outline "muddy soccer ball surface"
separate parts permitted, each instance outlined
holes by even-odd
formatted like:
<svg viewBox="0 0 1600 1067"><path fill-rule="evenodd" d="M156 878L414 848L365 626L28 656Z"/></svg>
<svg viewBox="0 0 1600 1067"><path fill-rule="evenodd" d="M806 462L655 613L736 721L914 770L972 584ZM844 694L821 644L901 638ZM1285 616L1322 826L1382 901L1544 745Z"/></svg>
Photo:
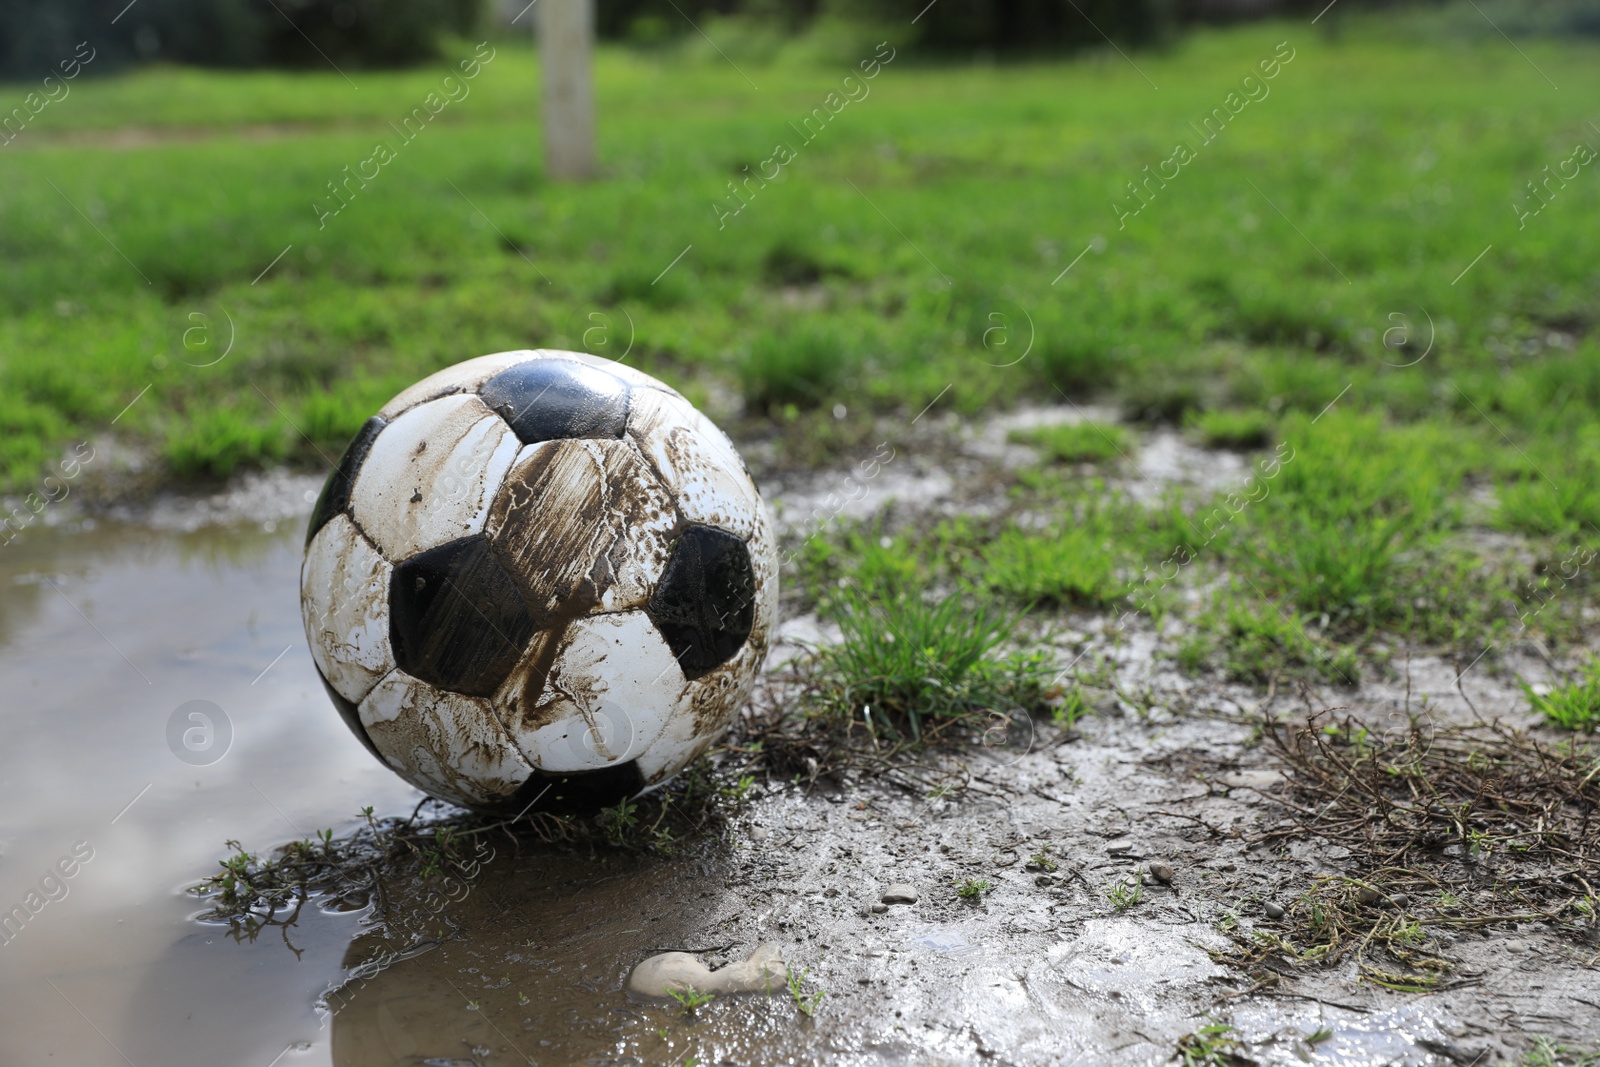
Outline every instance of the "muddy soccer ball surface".
<svg viewBox="0 0 1600 1067"><path fill-rule="evenodd" d="M420 790L460 805L490 811L596 808L663 782L696 758L726 729L748 694L765 655L777 603L777 558L766 509L738 454L724 434L680 395L646 374L589 355L554 351L522 351L485 356L442 370L400 393L363 426L328 479L311 517L301 579L302 615L316 667L346 723L380 759Z"/></svg>

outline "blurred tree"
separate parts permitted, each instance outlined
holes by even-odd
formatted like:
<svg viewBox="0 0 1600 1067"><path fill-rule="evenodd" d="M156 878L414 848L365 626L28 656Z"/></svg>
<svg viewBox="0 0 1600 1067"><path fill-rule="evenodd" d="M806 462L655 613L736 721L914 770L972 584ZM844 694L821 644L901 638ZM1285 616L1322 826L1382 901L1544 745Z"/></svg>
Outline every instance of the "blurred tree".
<svg viewBox="0 0 1600 1067"><path fill-rule="evenodd" d="M84 40L98 51L91 72L105 72L132 60L160 60L205 66L259 66L312 67L333 63L341 67L399 66L438 56L440 37L445 34L469 34L478 27L483 0L141 0L130 6L127 0L0 0L0 79L30 79L48 74Z"/></svg>
<svg viewBox="0 0 1600 1067"><path fill-rule="evenodd" d="M916 41L927 50L970 53L976 51L1011 53L1066 50L1103 45L1108 36L1122 46L1155 43L1175 30L1178 18L1177 0L938 0L931 4L926 0L827 0L832 14L871 13L877 21L909 24L915 19Z"/></svg>
<svg viewBox="0 0 1600 1067"><path fill-rule="evenodd" d="M77 46L88 37L87 29L93 25L103 28L90 43L96 54L90 69L112 69L125 63L132 54L131 33L110 23L120 9L100 0L0 0L0 80L36 80L52 74L61 76L60 63L72 57Z"/></svg>

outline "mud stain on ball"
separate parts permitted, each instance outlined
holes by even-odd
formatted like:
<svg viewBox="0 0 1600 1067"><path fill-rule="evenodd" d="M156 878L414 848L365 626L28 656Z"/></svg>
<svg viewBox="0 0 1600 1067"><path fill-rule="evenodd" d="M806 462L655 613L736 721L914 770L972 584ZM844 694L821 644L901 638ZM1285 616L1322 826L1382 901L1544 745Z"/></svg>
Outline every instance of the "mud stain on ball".
<svg viewBox="0 0 1600 1067"><path fill-rule="evenodd" d="M636 394L629 435L663 485L670 487L680 512L688 522L709 524L748 539L759 525L763 507L757 490L734 446L716 426L680 398L657 393Z"/></svg>
<svg viewBox="0 0 1600 1067"><path fill-rule="evenodd" d="M636 451L625 443L602 440L571 440L530 445L522 451L490 509L486 527L508 572L519 582L543 629L556 627L562 619L593 610L620 611L646 603L669 550L670 537L681 523L675 506Z"/></svg>

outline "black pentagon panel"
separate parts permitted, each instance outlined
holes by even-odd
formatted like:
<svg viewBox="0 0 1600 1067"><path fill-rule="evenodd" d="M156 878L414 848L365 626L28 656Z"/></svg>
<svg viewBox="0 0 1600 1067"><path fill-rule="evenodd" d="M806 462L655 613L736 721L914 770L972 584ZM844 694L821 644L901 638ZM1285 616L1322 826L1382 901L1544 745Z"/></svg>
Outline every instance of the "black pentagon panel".
<svg viewBox="0 0 1600 1067"><path fill-rule="evenodd" d="M640 792L645 784L636 761L631 760L596 770L563 774L536 770L512 797L496 804L497 810L514 815L530 812L552 812L577 815L594 814Z"/></svg>
<svg viewBox="0 0 1600 1067"><path fill-rule="evenodd" d="M515 584L493 557L489 540L484 535L473 535L418 554L396 565L390 579L390 635L397 665L413 676L450 691L475 696L491 696L519 659L534 631L534 621Z"/></svg>
<svg viewBox="0 0 1600 1067"><path fill-rule="evenodd" d="M659 585L647 606L648 614L677 658L686 677L693 679L713 670L736 655L752 631L755 613L756 579L748 548L738 537L710 526L690 525L675 544Z"/></svg>
<svg viewBox="0 0 1600 1067"><path fill-rule="evenodd" d="M373 416L364 423L327 479L315 504L308 526L306 537L307 544L331 518L347 509L355 480L378 434L387 423L381 417Z"/></svg>
<svg viewBox="0 0 1600 1067"><path fill-rule="evenodd" d="M374 757L388 765L371 740L360 718L357 705L348 700L338 693L321 674L320 669L314 667L323 686L345 723Z"/></svg>
<svg viewBox="0 0 1600 1067"><path fill-rule="evenodd" d="M502 416L525 444L572 438L622 438L629 413L629 387L623 380L607 372L567 358L533 359L501 372L480 386L479 395L488 406Z"/></svg>

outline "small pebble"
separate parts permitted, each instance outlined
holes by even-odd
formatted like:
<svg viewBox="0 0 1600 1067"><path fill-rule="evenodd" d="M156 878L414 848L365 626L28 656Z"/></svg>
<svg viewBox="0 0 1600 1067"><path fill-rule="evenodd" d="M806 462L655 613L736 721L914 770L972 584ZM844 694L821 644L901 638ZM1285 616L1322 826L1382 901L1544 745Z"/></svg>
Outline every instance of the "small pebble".
<svg viewBox="0 0 1600 1067"><path fill-rule="evenodd" d="M1159 861L1149 863L1149 872L1157 881L1163 884L1170 884L1174 876L1173 869L1168 865Z"/></svg>
<svg viewBox="0 0 1600 1067"><path fill-rule="evenodd" d="M876 903L871 906L871 912L875 914L881 914L888 911L888 905L881 903Z"/></svg>
<svg viewBox="0 0 1600 1067"><path fill-rule="evenodd" d="M1396 894L1390 897L1390 901L1396 908L1403 909L1407 908L1409 904L1409 898L1407 894Z"/></svg>
<svg viewBox="0 0 1600 1067"><path fill-rule="evenodd" d="M901 904L915 904L918 899L918 893L911 885L904 883L897 883L886 886L881 896L881 902L886 905Z"/></svg>
<svg viewBox="0 0 1600 1067"><path fill-rule="evenodd" d="M1035 884L1041 887L1047 887L1055 885L1057 881L1056 877L1048 874L1040 874L1035 879Z"/></svg>
<svg viewBox="0 0 1600 1067"><path fill-rule="evenodd" d="M1270 901L1265 903L1264 910L1266 915L1269 919L1278 920L1284 918L1286 911L1282 906L1275 902Z"/></svg>
<svg viewBox="0 0 1600 1067"><path fill-rule="evenodd" d="M1357 898L1359 902L1366 904L1370 904L1375 902L1380 899L1381 895L1377 890L1367 886L1360 886L1357 891Z"/></svg>

